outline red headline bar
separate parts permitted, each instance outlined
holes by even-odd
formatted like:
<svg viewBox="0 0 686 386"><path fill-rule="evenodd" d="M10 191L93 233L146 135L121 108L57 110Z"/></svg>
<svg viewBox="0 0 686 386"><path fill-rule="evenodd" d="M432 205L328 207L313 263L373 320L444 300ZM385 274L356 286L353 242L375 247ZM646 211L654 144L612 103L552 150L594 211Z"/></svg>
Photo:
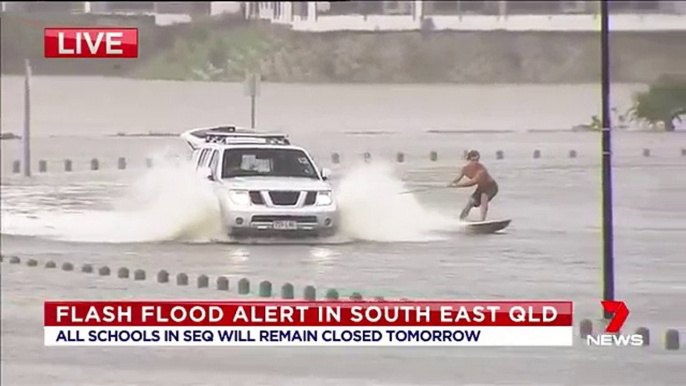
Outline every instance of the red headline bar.
<svg viewBox="0 0 686 386"><path fill-rule="evenodd" d="M68 302L46 301L44 305L44 326L245 326L463 326L572 326L572 312L573 306L571 301L492 302L430 301L404 302L344 302L240 301L217 302L205 301L132 301L99 302L81 301Z"/></svg>

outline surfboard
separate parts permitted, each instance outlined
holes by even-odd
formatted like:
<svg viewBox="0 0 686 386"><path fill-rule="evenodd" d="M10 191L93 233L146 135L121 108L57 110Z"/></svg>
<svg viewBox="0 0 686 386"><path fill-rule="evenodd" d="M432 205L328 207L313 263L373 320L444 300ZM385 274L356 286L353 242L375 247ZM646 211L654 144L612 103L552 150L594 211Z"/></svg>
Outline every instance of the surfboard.
<svg viewBox="0 0 686 386"><path fill-rule="evenodd" d="M487 233L494 233L501 230L506 228L511 223L512 219L503 219L501 220L494 220L473 222L469 222L466 226L466 230L471 233L478 233L482 234Z"/></svg>

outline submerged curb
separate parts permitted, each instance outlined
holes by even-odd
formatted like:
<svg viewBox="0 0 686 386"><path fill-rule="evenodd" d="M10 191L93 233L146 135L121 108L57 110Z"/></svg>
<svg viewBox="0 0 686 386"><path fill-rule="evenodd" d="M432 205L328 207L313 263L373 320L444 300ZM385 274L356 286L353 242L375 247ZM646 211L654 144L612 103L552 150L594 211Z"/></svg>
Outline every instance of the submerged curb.
<svg viewBox="0 0 686 386"><path fill-rule="evenodd" d="M257 296L261 298L279 298L287 300L296 299L294 284L287 282L280 287L280 296L274 292L272 282L267 280L259 282ZM680 332L676 329L668 329L664 331L661 348L672 351L680 350ZM331 288L325 291L325 297L318 299L324 301L334 301L341 300L360 301L364 299L362 294L358 292L353 292L346 298L341 298L338 289ZM585 318L580 321L576 337L584 340L589 336L594 335L594 324L591 319ZM73 264L69 262L62 262L62 271L69 272L78 272L88 274L95 272L92 264L83 264L79 270L75 270ZM251 286L248 278L243 277L237 281L236 288L238 295L251 295L250 290ZM308 285L303 288L301 300L317 301L317 290L313 285ZM230 292L229 277L219 275L216 279L216 290ZM643 346L651 346L651 336L649 328L642 326L636 329L634 333L643 336ZM168 284L171 276L167 270L162 269L157 272L154 281L160 284ZM201 273L196 280L196 288L201 289L209 287L210 277ZM176 286L189 286L189 276L185 273L177 273L176 278ZM0 262L16 265L22 263L19 256L0 256ZM142 269L135 269L132 279L136 281L147 281L146 271ZM130 268L122 267L117 270L118 279L131 279ZM111 276L111 269L107 266L100 266L97 271L99 276ZM54 269L58 266L55 261L49 260L45 262L44 269ZM38 261L33 258L26 260L26 267L38 267ZM384 297L374 296L368 301L384 301ZM413 300L401 297L400 301L411 301ZM599 331L603 331L604 327L600 322Z"/></svg>

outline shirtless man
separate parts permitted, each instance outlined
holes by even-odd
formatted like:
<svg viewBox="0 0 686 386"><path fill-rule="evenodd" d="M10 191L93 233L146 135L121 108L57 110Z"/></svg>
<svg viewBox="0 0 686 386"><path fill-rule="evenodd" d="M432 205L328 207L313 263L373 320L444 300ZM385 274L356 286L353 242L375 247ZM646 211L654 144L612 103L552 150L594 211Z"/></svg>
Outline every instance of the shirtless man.
<svg viewBox="0 0 686 386"><path fill-rule="evenodd" d="M487 170L479 161L480 155L476 150L472 150L467 155L468 163L461 170L457 178L450 183L447 187L467 187L477 185L477 188L471 196L467 204L461 213L460 219L463 220L467 217L472 208L477 207L481 207L481 221L485 221L488 210L488 204L498 192L498 185L490 175ZM466 176L468 180L460 182Z"/></svg>

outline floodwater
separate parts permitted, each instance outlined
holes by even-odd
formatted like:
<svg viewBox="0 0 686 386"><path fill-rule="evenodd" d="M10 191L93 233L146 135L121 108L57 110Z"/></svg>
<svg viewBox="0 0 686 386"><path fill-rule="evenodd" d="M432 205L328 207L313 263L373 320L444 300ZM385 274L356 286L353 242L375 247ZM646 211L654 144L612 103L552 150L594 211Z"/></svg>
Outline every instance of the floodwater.
<svg viewBox="0 0 686 386"><path fill-rule="evenodd" d="M2 262L3 383L15 385L216 384L246 385L511 384L685 384L685 351L664 351L661 337L668 327L686 332L686 199L685 133L616 132L613 145L616 293L631 308L627 330L646 325L652 332L650 348L599 349L587 347L581 340L571 349L349 349L45 348L42 341L42 300L47 299L171 298L217 298L236 295L235 284L240 277L250 278L254 294L259 280L271 280L277 292L283 283L292 282L299 293L305 285L314 285L320 295L334 287L344 296L358 291L365 296L470 299L569 299L575 301L575 320L600 317L602 266L600 134L561 132L598 114L600 89L595 85L554 86L282 85L265 84L257 101L257 123L266 130L285 132L314 155L320 165L331 169L346 220L340 237L306 244L235 243L225 239L217 229L216 210L207 189L185 167L187 147L175 137L128 137L115 135L155 132L179 133L193 127L223 124L249 125L249 99L242 95L242 85L105 79L35 77L33 81L33 176L29 179L12 173L12 162L21 156L21 141L2 141L2 254L20 256L21 266ZM440 188L453 178L463 150L477 148L501 187L489 216L514 220L505 233L475 237L465 234L455 219L471 191ZM22 133L22 78L2 77L2 132ZM231 294L154 282L154 274L159 270L196 275L229 276ZM147 270L146 282L41 268L47 260L85 264ZM624 111L638 85L615 85L612 103ZM117 157L127 157L127 170L117 170ZM100 159L100 170L89 171L91 158ZM39 174L38 159L47 161L47 172ZM73 172L62 169L65 158L73 161ZM29 257L39 260L38 268L23 264ZM342 157L338 165L330 159L335 151ZM395 161L397 151L405 154L404 163ZM495 159L496 150L503 150L505 159ZM362 162L365 151L372 155L369 163ZM436 161L429 160L431 150L439 153ZM156 165L146 169L147 157Z"/></svg>

